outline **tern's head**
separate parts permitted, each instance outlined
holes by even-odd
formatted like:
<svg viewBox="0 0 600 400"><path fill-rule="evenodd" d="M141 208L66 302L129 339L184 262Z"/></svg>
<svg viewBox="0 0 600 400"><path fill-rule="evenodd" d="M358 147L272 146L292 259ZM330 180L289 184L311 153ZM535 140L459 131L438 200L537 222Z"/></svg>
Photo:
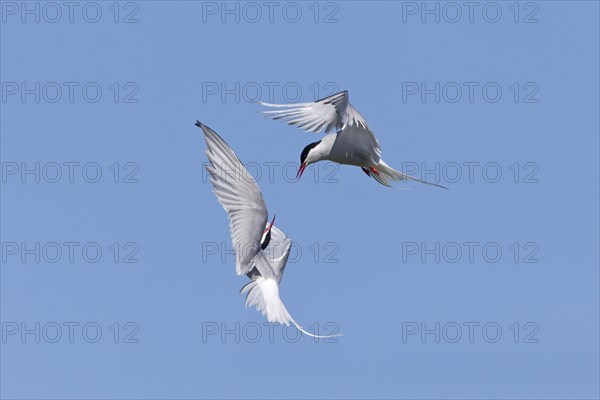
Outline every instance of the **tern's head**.
<svg viewBox="0 0 600 400"><path fill-rule="evenodd" d="M320 160L319 156L318 158L316 147L322 142L320 141L309 144L305 147L302 152L300 158L300 167L297 173L297 178L301 177L306 167L311 164Z"/></svg>

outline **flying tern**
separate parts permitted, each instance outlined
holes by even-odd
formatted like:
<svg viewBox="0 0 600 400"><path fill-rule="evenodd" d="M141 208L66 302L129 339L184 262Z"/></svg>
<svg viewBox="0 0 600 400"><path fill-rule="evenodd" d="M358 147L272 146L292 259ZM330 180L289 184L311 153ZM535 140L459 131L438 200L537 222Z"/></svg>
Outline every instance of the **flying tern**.
<svg viewBox="0 0 600 400"><path fill-rule="evenodd" d="M211 164L205 167L211 176L211 182L218 200L227 212L230 220L230 230L236 257L236 275L246 275L251 281L240 290L240 294L246 294L246 307L255 306L270 322L283 324L287 326L292 323L303 333L312 337L325 338L339 335L319 336L306 331L290 316L279 295L279 285L289 256L292 243L281 230L274 226L275 217L268 223L268 212L261 192L257 184L225 141L209 127L198 121L194 124L202 129L207 146L206 154Z"/></svg>
<svg viewBox="0 0 600 400"><path fill-rule="evenodd" d="M350 104L347 91L343 91L317 101L309 103L283 104L276 104L259 102L264 106L276 109L264 111L267 117L277 120L281 120L309 132L318 133L324 130L326 134L334 130L338 132L325 135L322 140L310 144L305 147L301 154L297 178L300 178L308 165L323 160L329 160L337 163L361 167L366 174L385 186L391 186L389 181L411 180L447 189L441 185L424 181L395 170L383 161L381 157L381 147L362 115Z"/></svg>

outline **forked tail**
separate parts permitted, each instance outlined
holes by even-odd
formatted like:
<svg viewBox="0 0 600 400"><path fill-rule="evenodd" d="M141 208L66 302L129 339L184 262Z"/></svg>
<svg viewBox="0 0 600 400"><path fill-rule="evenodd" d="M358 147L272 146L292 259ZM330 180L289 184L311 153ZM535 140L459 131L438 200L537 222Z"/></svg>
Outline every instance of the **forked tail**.
<svg viewBox="0 0 600 400"><path fill-rule="evenodd" d="M382 160L373 168L369 169L363 168L363 171L383 185L390 187L390 181L400 181L411 180L416 181L421 183L438 187L448 190L448 188L442 185L430 182L425 181L403 173L398 171L394 169L388 165Z"/></svg>
<svg viewBox="0 0 600 400"><path fill-rule="evenodd" d="M265 278L259 275L241 289L240 294L247 293L246 302L246 307L255 306L265 316L269 322L274 322L289 326L290 323L294 324L299 331L306 335L316 338L324 339L344 335L342 334L335 334L323 336L313 334L304 330L290 315L279 296L279 288L277 282L272 278Z"/></svg>

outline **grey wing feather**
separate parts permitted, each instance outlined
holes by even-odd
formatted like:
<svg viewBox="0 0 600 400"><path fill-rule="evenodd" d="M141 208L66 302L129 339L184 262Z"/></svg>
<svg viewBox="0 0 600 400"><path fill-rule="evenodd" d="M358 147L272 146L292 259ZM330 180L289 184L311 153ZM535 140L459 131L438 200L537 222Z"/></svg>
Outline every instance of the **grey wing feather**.
<svg viewBox="0 0 600 400"><path fill-rule="evenodd" d="M263 111L265 115L275 120L281 120L291 125L295 125L307 132L317 133L323 130L327 133L333 130L338 130L348 126L360 126L367 128L366 122L359 112L348 102L348 91L343 91L317 101L309 103L283 104L259 103L265 106L278 109L274 110Z"/></svg>
<svg viewBox="0 0 600 400"><path fill-rule="evenodd" d="M260 244L264 227L267 221L268 213L263 197L257 184L225 141L215 131L197 121L197 125L203 130L207 148L206 153L211 165L205 166L211 176L210 180L214 188L214 192L221 204L228 213L230 220L230 230L236 258L236 274L241 275L246 274L252 270L257 257L261 251Z"/></svg>
<svg viewBox="0 0 600 400"><path fill-rule="evenodd" d="M342 128L349 126L355 126L358 128L368 129L368 126L365 120L355 107L354 108L347 100L347 104L341 117L342 124Z"/></svg>
<svg viewBox="0 0 600 400"><path fill-rule="evenodd" d="M338 134L332 151L343 152L345 157L357 157L362 161L372 165L378 164L381 158L381 148L379 143L370 129L362 126L353 125L346 128Z"/></svg>

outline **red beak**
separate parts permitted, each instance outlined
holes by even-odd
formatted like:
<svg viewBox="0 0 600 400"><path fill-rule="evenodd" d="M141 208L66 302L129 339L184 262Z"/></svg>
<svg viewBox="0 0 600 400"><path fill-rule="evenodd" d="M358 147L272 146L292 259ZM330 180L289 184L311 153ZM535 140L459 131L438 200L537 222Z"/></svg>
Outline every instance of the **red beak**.
<svg viewBox="0 0 600 400"><path fill-rule="evenodd" d="M298 179L301 178L302 175L304 171L307 166L306 162L304 162L300 167L298 170L296 178Z"/></svg>
<svg viewBox="0 0 600 400"><path fill-rule="evenodd" d="M265 229L264 233L266 233L271 230L274 224L275 219L276 215L275 214L269 226Z"/></svg>

